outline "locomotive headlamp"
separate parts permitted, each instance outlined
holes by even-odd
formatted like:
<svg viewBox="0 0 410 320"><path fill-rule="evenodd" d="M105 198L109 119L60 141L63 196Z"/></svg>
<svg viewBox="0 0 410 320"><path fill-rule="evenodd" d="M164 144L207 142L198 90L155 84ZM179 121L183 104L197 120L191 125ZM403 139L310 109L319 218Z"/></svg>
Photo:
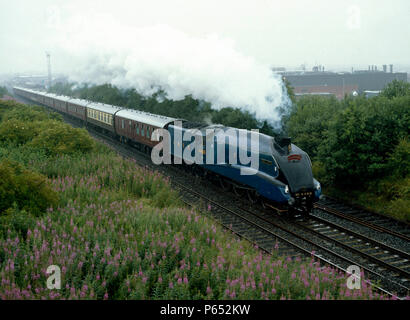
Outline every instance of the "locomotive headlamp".
<svg viewBox="0 0 410 320"><path fill-rule="evenodd" d="M288 194L289 192L289 188L287 184L285 187L285 193Z"/></svg>

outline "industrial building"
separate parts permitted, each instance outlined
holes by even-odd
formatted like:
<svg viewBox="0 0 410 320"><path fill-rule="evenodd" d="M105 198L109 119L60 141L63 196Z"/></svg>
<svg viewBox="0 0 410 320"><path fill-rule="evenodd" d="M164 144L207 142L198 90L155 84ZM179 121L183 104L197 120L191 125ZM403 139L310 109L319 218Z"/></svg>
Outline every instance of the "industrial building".
<svg viewBox="0 0 410 320"><path fill-rule="evenodd" d="M369 66L368 70L361 70L339 73L324 71L324 67L320 66L315 66L310 72L302 71L296 71L292 72L282 71L276 71L289 81L293 88L296 96L309 95L333 95L340 100L347 94L359 94L369 92L373 95L383 89L389 83L396 79L397 80L407 81L407 73L403 72L393 72L393 65L389 65L389 71L387 65L383 65L382 70L377 70L377 66Z"/></svg>

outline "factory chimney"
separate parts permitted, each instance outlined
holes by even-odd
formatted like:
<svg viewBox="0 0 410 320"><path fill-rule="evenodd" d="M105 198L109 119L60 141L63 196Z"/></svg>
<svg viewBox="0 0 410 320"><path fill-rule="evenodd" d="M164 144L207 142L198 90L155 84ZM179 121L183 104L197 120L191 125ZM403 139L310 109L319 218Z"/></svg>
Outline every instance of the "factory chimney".
<svg viewBox="0 0 410 320"><path fill-rule="evenodd" d="M390 64L390 73L393 73L393 64Z"/></svg>
<svg viewBox="0 0 410 320"><path fill-rule="evenodd" d="M383 65L383 72L386 73L387 71L387 65Z"/></svg>

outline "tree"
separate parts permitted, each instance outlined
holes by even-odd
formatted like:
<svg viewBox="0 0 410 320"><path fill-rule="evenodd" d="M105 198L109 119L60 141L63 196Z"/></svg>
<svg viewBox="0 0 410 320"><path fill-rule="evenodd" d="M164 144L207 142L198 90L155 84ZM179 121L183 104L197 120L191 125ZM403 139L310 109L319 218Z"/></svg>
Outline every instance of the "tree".
<svg viewBox="0 0 410 320"><path fill-rule="evenodd" d="M410 83L402 81L399 81L395 79L391 82L384 88L380 94L382 96L384 96L390 99L397 97L408 95L410 95Z"/></svg>
<svg viewBox="0 0 410 320"><path fill-rule="evenodd" d="M304 96L299 99L296 104L293 104L290 115L285 124L287 134L292 138L294 143L300 147L309 154L313 158L317 155L318 147L322 144L326 137L328 127L331 119L341 112L342 107L339 101L333 97L311 96Z"/></svg>
<svg viewBox="0 0 410 320"><path fill-rule="evenodd" d="M352 99L348 104L347 109L331 120L327 131L326 138L319 147L318 157L325 166L328 175L337 185L358 187L369 181L391 175L387 164L390 156L401 139L408 137L410 125L410 95L391 99L382 96L370 99Z"/></svg>

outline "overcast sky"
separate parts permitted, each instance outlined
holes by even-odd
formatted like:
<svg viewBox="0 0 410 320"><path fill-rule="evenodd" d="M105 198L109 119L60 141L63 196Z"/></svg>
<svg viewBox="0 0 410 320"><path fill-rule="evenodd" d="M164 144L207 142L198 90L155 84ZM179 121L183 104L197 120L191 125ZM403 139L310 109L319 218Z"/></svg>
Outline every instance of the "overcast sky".
<svg viewBox="0 0 410 320"><path fill-rule="evenodd" d="M237 51L262 63L277 66L297 67L304 63L310 68L317 63L325 65L327 69L345 66L348 71L350 67L365 68L370 64L395 64L396 68L406 68L410 63L410 1L406 0L345 0L341 1L317 0L294 0L290 1L262 0L135 0L131 1L57 0L0 0L0 73L29 71L44 72L46 67L45 51L51 51L54 72L69 71L70 55L61 44L61 38L70 41L75 34L70 37L59 37L63 33L70 32L74 24L89 19L102 26L113 21L123 26L136 28L165 25L185 33L189 36L201 38L211 34L231 42Z"/></svg>

